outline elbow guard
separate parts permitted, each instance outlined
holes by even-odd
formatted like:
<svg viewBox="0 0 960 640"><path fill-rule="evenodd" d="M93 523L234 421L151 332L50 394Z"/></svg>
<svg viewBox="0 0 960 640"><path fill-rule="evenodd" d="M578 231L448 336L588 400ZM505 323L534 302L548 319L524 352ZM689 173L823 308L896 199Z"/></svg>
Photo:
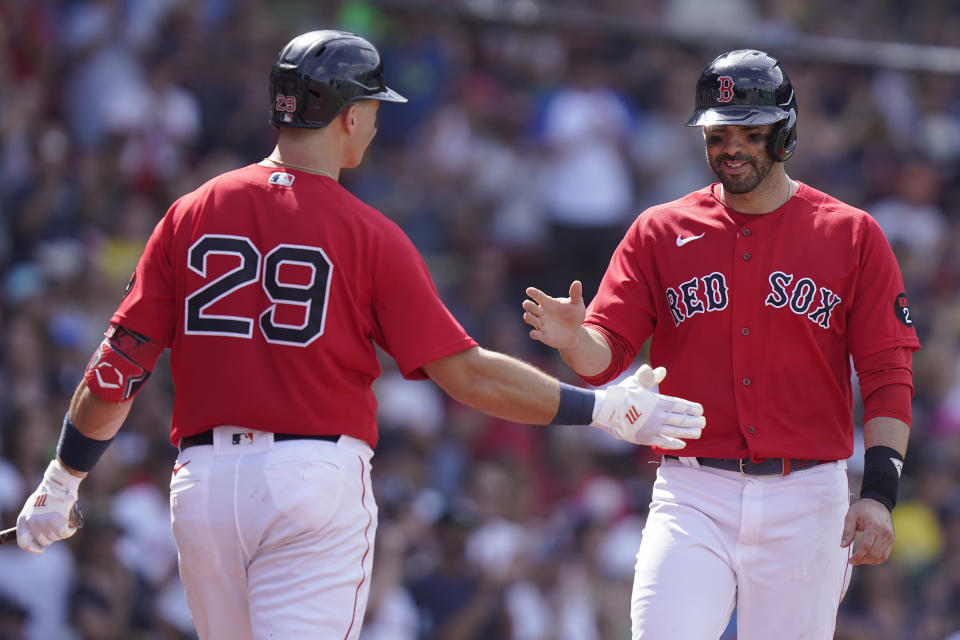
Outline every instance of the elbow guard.
<svg viewBox="0 0 960 640"><path fill-rule="evenodd" d="M128 330L118 325L111 325L100 345L88 364L84 377L87 387L98 396L110 402L120 403L133 397L148 380L157 360L164 348L146 337Z"/></svg>

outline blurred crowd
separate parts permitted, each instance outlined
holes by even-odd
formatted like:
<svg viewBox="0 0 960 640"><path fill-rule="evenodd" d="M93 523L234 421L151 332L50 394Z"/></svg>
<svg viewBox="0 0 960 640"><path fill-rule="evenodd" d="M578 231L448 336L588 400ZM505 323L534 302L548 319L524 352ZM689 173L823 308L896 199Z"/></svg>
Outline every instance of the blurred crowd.
<svg viewBox="0 0 960 640"><path fill-rule="evenodd" d="M337 27L363 34L382 48L389 84L411 100L381 109L380 132L361 168L343 173L344 186L401 224L425 257L444 300L481 345L518 355L571 382L576 381L558 358L529 339L519 306L529 284L561 296L573 278L582 279L589 300L625 227L645 207L682 196L711 182L699 130L684 128L699 70L722 50L751 45L750 30L782 38L807 34L960 46L960 8L945 0L655 0L565 0L548 4L554 9L600 13L682 35L653 42L594 29L541 29L527 19L517 26L450 11L457 3L335 2L220 0L3 0L0 14L0 526L11 526L54 451L63 414L151 230L173 200L223 171L261 160L273 146L266 78L277 49L306 29ZM381 439L373 464L380 525L364 640L617 640L629 638L629 600L633 567L656 466L648 450L621 444L594 429L516 425L486 417L448 400L431 382L405 382L387 356L376 388L381 410ZM799 148L788 167L789 175L874 214L899 257L923 350L916 354L912 436L895 521L898 543L888 564L857 569L840 611L836 638L846 640L957 640L960 636L960 86L958 77L811 62L771 48L790 74L799 99ZM0 546L0 639L183 639L195 637L177 574L166 493L175 450L168 441L172 388L165 356L115 442L80 490L88 524L75 536L38 556ZM463 4L474 10L509 7L520 16L536 15L536 0L490 0ZM851 490L856 493L861 450L850 461ZM725 36L723 46L696 33Z"/></svg>

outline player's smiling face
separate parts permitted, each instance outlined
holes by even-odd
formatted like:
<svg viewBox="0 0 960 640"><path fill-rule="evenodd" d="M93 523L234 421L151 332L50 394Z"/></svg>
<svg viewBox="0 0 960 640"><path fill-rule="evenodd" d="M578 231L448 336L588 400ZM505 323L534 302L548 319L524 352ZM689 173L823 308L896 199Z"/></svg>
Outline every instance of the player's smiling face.
<svg viewBox="0 0 960 640"><path fill-rule="evenodd" d="M767 152L767 141L774 125L748 126L714 125L703 127L708 162L727 193L738 194L747 193L754 190L769 174L775 162Z"/></svg>

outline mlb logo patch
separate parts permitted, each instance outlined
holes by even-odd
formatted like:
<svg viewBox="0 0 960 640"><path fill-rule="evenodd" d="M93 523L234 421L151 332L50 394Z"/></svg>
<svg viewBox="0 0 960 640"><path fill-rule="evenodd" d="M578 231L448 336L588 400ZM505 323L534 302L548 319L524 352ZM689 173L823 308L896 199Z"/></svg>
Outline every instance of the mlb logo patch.
<svg viewBox="0 0 960 640"><path fill-rule="evenodd" d="M283 172L273 172L268 179L269 184L278 185L288 187L292 186L295 179L295 175Z"/></svg>
<svg viewBox="0 0 960 640"><path fill-rule="evenodd" d="M242 433L236 433L232 434L232 445L249 445L253 443L253 432L244 432Z"/></svg>

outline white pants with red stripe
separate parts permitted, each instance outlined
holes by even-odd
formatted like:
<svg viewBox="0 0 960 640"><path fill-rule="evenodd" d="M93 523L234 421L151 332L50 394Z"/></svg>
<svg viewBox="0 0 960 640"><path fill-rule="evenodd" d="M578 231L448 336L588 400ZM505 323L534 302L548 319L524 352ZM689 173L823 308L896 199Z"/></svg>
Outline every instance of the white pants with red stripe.
<svg viewBox="0 0 960 640"><path fill-rule="evenodd" d="M233 640L313 638L348 640L358 638L368 596L378 510L370 487L371 447L359 440L342 435L337 442L313 440L273 441L272 434L233 427L219 427L214 430L214 444L189 447L180 452L171 480L171 510L174 536L178 547L180 572L193 622L201 640ZM231 437L240 432L253 436Z"/></svg>
<svg viewBox="0 0 960 640"><path fill-rule="evenodd" d="M833 637L838 606L850 579L849 550L840 546L843 523L850 501L845 461L827 463L783 476L752 476L700 466L694 457L663 461L658 471L649 514L638 553L631 607L633 638L660 640L716 640L724 631L736 606L738 640L827 640Z"/></svg>

